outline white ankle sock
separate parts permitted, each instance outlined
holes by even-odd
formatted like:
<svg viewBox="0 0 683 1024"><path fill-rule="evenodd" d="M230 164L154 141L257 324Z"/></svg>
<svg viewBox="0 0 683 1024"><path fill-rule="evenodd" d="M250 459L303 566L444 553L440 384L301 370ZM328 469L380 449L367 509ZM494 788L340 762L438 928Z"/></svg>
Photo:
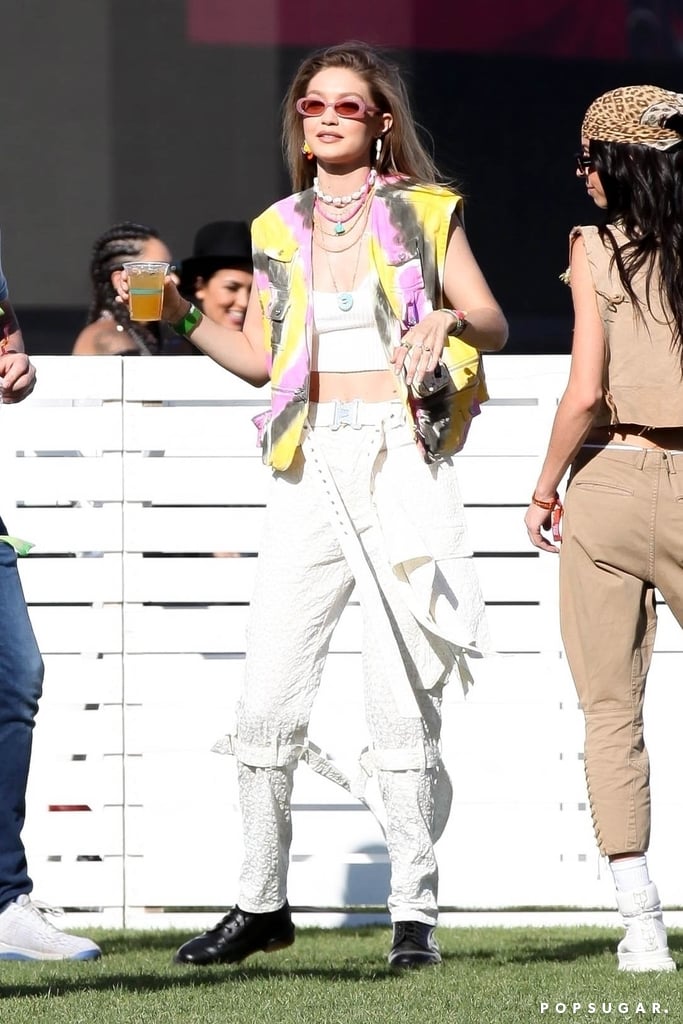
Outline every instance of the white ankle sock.
<svg viewBox="0 0 683 1024"><path fill-rule="evenodd" d="M646 887L650 882L647 860L644 854L620 858L610 861L610 866L617 891L622 892L627 892Z"/></svg>

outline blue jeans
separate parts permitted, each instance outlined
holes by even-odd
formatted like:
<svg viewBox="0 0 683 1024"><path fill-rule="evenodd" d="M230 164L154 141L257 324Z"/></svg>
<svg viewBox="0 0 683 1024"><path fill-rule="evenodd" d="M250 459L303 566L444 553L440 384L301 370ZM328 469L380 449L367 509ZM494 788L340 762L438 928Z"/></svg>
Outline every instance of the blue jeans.
<svg viewBox="0 0 683 1024"><path fill-rule="evenodd" d="M32 733L43 681L43 665L29 617L17 568L16 554L8 544L0 541L0 910L23 893L31 892L32 884L28 874L25 852L21 837L25 816L25 796L31 755ZM7 534L4 523L0 520L0 534Z"/></svg>

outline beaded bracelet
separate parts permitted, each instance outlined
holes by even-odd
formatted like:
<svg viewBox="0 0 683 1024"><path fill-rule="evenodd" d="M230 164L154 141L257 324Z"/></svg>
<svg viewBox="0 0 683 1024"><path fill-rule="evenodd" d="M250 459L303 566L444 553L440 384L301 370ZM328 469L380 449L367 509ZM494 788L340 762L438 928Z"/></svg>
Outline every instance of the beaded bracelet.
<svg viewBox="0 0 683 1024"><path fill-rule="evenodd" d="M191 303L185 315L178 321L171 325L173 330L177 335L188 338L199 324L203 318L203 314L195 305Z"/></svg>
<svg viewBox="0 0 683 1024"><path fill-rule="evenodd" d="M535 505L535 506L547 511L552 511L561 504L557 491L552 501L543 501L537 498L535 494L532 495L531 500L531 504Z"/></svg>
<svg viewBox="0 0 683 1024"><path fill-rule="evenodd" d="M460 310L447 308L442 308L441 311L448 313L454 318L453 322L446 332L451 337L459 337L469 325L466 312Z"/></svg>

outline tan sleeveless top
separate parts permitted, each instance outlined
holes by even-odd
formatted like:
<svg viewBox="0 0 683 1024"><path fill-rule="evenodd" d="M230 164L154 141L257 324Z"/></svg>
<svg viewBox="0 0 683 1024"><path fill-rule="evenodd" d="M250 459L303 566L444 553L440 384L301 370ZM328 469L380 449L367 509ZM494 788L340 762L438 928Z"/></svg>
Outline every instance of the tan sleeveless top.
<svg viewBox="0 0 683 1024"><path fill-rule="evenodd" d="M637 313L630 297L622 285L616 266L611 266L611 247L604 247L596 226L578 226L571 231L570 242L579 235L583 237L605 336L606 356L604 386L604 405L596 417L595 425L601 426L613 423L636 424L652 427L670 427L683 426L683 374L680 345L672 346L673 320L665 297L660 294L657 268L653 273L648 301L646 305L646 273L643 269L633 279L634 292L641 300L642 317ZM628 238L613 224L609 229L613 233L618 244L623 244Z"/></svg>

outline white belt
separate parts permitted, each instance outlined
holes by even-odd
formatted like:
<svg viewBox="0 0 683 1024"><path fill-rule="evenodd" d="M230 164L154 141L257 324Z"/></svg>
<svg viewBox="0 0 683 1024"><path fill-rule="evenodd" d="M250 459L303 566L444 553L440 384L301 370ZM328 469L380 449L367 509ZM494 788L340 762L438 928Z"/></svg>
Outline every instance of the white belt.
<svg viewBox="0 0 683 1024"><path fill-rule="evenodd" d="M615 450L644 451L667 452L667 454L676 455L683 454L683 451L678 449L668 449L652 446L636 445L607 442L603 444L595 443L584 443L582 447L585 448L603 450Z"/></svg>
<svg viewBox="0 0 683 1024"><path fill-rule="evenodd" d="M402 421L405 415L403 405L399 400L395 400L372 403L356 399L345 402L338 400L322 403L311 403L308 412L308 421L312 427L328 427L335 431L343 426L349 426L354 429L359 429L364 426L378 425L393 420Z"/></svg>

